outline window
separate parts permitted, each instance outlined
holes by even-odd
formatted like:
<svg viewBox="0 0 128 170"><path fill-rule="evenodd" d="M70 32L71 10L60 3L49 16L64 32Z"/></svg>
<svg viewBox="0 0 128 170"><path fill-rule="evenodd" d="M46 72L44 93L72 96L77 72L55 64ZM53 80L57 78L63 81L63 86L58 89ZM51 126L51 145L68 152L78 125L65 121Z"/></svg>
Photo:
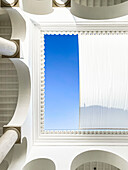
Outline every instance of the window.
<svg viewBox="0 0 128 170"><path fill-rule="evenodd" d="M45 41L45 129L78 129L79 125L79 70L78 39L78 35L47 35L47 33L44 37Z"/></svg>
<svg viewBox="0 0 128 170"><path fill-rule="evenodd" d="M115 33L110 34L110 32L94 34L96 33L94 31L93 34L88 33L80 32L79 37L79 51L78 48L78 35L51 35L45 34L44 38L45 40L45 56L46 60L45 65L46 72L45 79L45 130L76 130L80 128L83 129L109 129L107 128L114 129L127 128L127 119L128 115L127 108L127 57L128 54L127 49L127 40L128 42L127 34L123 33ZM80 88L79 85L79 73L80 75ZM79 93L79 87L80 89L80 96ZM80 110L80 116L78 115ZM80 103L79 100L79 95L80 97Z"/></svg>
<svg viewBox="0 0 128 170"><path fill-rule="evenodd" d="M79 35L79 47L80 55L79 53L80 67L80 128L84 129L88 128L99 129L113 129L128 128L128 122L127 124L128 114L128 50L127 46L128 42L128 35L125 33L121 33L117 32L113 33L107 32L109 33L103 33L95 34L97 33Z"/></svg>

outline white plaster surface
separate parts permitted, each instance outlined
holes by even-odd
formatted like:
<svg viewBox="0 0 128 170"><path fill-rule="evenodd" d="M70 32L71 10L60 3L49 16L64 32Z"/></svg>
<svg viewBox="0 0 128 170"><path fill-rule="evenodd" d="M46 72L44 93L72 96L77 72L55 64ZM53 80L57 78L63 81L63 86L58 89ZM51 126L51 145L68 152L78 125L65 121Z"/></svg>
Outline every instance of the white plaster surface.
<svg viewBox="0 0 128 170"><path fill-rule="evenodd" d="M18 135L16 131L14 130L7 130L0 139L0 163L3 161L5 157L13 146L17 140L18 139Z"/></svg>
<svg viewBox="0 0 128 170"><path fill-rule="evenodd" d="M0 38L0 54L2 55L9 56L13 56L16 52L17 51L17 47L15 43L11 41L7 40L3 38Z"/></svg>

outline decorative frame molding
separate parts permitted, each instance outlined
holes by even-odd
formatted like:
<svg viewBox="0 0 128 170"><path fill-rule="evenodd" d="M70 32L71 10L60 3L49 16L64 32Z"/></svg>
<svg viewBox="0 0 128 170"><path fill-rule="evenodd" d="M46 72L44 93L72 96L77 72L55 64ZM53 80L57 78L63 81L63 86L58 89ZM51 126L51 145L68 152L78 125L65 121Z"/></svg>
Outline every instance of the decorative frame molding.
<svg viewBox="0 0 128 170"><path fill-rule="evenodd" d="M128 33L128 22L125 22L125 24L121 22L101 22L98 24L94 22L90 22L90 25L88 22L84 23L83 22L75 25L71 23L64 24L58 24L56 23L51 25L51 23L37 23L33 21L32 20L33 25L32 32L33 30L33 35L35 35L36 39L34 39L32 47L33 48L32 61L33 65L32 74L32 83L34 86L33 90L36 90L32 93L33 99L33 118L34 118L33 122L34 126L33 130L34 144L37 145L74 145L78 146L83 145L102 145L102 146L106 145L110 146L111 145L117 146L118 145L127 145L128 147L128 129L96 129L74 130L45 130L44 127L44 123L45 119L44 112L45 108L44 107L44 91L45 81L44 83L45 75L45 57L44 53L45 48L44 43L44 34L66 34L64 35L70 34L68 35L77 34L82 34L80 33L90 34L94 33L95 34L115 34L113 33L117 32L120 34ZM36 60L35 58L36 55Z"/></svg>

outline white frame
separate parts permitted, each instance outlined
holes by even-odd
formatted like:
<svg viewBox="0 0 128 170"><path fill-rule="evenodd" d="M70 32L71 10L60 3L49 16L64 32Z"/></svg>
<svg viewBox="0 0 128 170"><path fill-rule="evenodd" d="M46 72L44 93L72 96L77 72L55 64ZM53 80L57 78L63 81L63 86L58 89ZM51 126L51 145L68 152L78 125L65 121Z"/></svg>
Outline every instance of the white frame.
<svg viewBox="0 0 128 170"><path fill-rule="evenodd" d="M65 23L61 24L57 23L53 24L49 23L42 23L38 24L34 22L33 23L32 33L33 33L34 40L31 48L33 49L32 56L32 97L33 125L33 137L34 145L74 145L78 146L83 145L93 145L97 144L102 145L106 145L110 146L113 142L114 147L118 142L118 145L126 145L126 142L128 138L128 129L117 129L113 130L109 129L105 130L101 129L101 130L90 129L84 130L56 130L54 131L44 130L44 112L42 109L43 105L41 97L42 94L41 91L42 80L41 77L43 74L41 68L43 64L41 61L44 59L44 37L39 35L42 34L42 29L45 34L75 34L83 32L91 33L96 32L103 33L107 31L108 32L112 33L116 31L121 32L127 32L128 28L128 22L109 22L105 21L107 22L92 22L90 23L86 22L86 23L82 22L75 25L71 23ZM43 46L43 48L42 49L39 47Z"/></svg>

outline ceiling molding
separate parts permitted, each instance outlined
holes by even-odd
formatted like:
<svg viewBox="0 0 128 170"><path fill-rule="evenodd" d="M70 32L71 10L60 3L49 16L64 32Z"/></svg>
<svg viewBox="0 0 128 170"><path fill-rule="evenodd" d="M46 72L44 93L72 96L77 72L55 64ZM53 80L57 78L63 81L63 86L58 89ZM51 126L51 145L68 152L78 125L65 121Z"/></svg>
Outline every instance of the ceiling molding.
<svg viewBox="0 0 128 170"><path fill-rule="evenodd" d="M44 86L44 63L45 59L44 52L45 47L44 44L44 32L47 32L49 29L54 34L54 29L57 33L59 30L59 33L63 33L63 29L67 34L73 34L74 30L71 26L69 32L69 24L65 24L65 27L61 27L61 24L55 25L54 23L54 28L49 24L41 26L40 23L38 24L33 23L32 26L31 30L33 35L34 41L31 42L30 47L33 51L31 61L32 59L32 90L33 88L32 94L33 126L33 140L34 145L74 145L78 146L85 145L97 145L120 146L120 145L124 146L128 146L128 129L97 129L75 130L59 130L53 131L55 130L49 131L44 129L45 120L44 109L44 97L42 98L44 91L42 93L42 86ZM79 27L79 31L77 29L78 34L81 29L82 31L83 29L85 33L85 28L86 26L86 31L93 31L93 29L98 32L99 28L103 28L100 30L109 31L107 30L117 31L117 30L121 32L123 31L127 31L128 29L128 24L125 25L120 23L118 28L117 26L114 22L110 24L107 24L103 23L99 25L92 22L91 24L83 25L76 27L74 27L75 29Z"/></svg>
<svg viewBox="0 0 128 170"><path fill-rule="evenodd" d="M47 31L58 31L62 32L65 31L65 32L72 31L80 32L81 31L128 31L128 22L116 22L110 23L112 22L108 23L104 22L98 23L85 23L81 22L77 23L73 24L75 23L67 23L69 22L65 23L64 22L62 23L37 23L33 21L33 24L37 27L45 32L45 31L49 32Z"/></svg>

